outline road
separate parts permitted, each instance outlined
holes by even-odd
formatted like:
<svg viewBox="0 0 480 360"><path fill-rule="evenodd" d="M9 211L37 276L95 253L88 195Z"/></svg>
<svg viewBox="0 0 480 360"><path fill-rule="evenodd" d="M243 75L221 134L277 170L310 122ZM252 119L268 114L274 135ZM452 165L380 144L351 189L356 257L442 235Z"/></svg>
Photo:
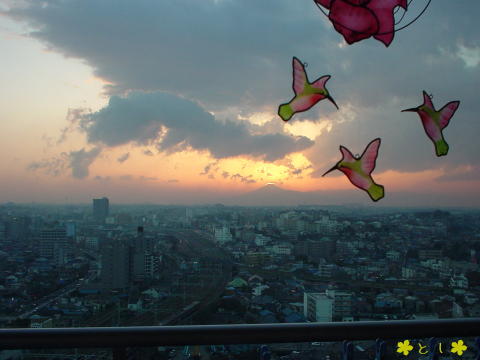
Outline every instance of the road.
<svg viewBox="0 0 480 360"><path fill-rule="evenodd" d="M85 282L88 280L82 278L42 298L38 304L33 304L34 308L23 313L17 317L21 319L25 319L31 316L41 309L62 297L69 294L74 291ZM90 275L93 276L95 275Z"/></svg>

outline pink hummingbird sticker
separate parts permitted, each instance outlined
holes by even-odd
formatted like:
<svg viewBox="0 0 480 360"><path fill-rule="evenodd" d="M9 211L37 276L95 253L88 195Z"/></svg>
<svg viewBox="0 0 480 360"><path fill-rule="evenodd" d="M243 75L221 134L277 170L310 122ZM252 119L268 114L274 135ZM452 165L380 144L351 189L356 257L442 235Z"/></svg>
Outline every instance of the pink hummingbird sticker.
<svg viewBox="0 0 480 360"><path fill-rule="evenodd" d="M367 192L370 197L373 201L377 201L384 197L384 186L375 183L371 175L376 165L376 160L378 156L378 152L381 142L381 138L376 138L368 144L361 156L354 156L348 149L343 146L340 146L340 150L342 154L342 159L333 167L322 175L323 177L334 170L339 170L344 173L352 184L361 189Z"/></svg>
<svg viewBox="0 0 480 360"><path fill-rule="evenodd" d="M443 131L448 125L450 121L457 109L461 101L452 101L448 103L438 111L436 111L430 96L423 90L424 103L416 108L403 109L402 112L416 112L420 117L425 131L428 137L431 139L435 146L435 150L438 157L447 155L449 147L443 136Z"/></svg>
<svg viewBox="0 0 480 360"><path fill-rule="evenodd" d="M326 82L330 79L330 75L323 76L311 83L309 82L306 74L304 65L300 62L298 58L293 57L292 63L293 69L293 82L292 87L295 94L294 98L288 103L280 105L278 111L279 116L285 121L290 120L293 115L298 112L303 112L308 110L321 100L326 98L332 102L338 110L337 105L325 87Z"/></svg>
<svg viewBox="0 0 480 360"><path fill-rule="evenodd" d="M401 6L406 12L407 8L407 0L313 0L319 5L329 10L328 18L332 23L334 27L344 38L348 44L352 44L368 38L372 36L383 43L387 48L393 40L395 31L395 26L394 9Z"/></svg>

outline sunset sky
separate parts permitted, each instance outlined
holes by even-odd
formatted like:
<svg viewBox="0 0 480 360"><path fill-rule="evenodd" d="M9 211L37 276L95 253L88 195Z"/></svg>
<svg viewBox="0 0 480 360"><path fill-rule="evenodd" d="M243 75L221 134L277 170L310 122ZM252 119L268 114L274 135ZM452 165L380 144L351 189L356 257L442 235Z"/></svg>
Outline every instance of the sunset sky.
<svg viewBox="0 0 480 360"><path fill-rule="evenodd" d="M421 19L398 33L389 48L372 38L349 46L311 0L0 0L0 147L0 202L88 203L93 197L108 196L112 203L204 203L258 189L269 182L294 191L332 191L353 189L341 172L320 176L340 159L339 144L360 155L368 143L379 136L382 140L374 180L385 186L387 196L374 205L397 205L389 194L406 193L403 205L419 206L427 195L429 205L480 206L480 37L480 2L472 0L434 0ZM332 75L326 86L340 110L325 100L285 124L277 114L278 105L292 99L292 56L308 64L306 70L311 81L325 74ZM399 111L422 104L422 89L431 94L437 110L453 99L462 103L443 134L451 149L446 157L436 157L433 145L425 134L418 115ZM402 24L409 22L424 7L428 0L413 0ZM371 202L366 193L362 195L366 204ZM338 204L349 200L340 196Z"/></svg>

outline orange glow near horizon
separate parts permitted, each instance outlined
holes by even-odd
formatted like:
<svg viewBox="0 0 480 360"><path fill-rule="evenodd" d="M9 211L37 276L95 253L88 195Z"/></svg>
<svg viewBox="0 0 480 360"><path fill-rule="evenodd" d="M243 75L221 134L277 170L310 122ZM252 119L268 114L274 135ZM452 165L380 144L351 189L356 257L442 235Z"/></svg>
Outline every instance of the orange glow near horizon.
<svg viewBox="0 0 480 360"><path fill-rule="evenodd" d="M344 175L339 172L325 177L311 177L314 171L313 164L301 153L294 153L281 160L270 163L262 160L243 157L230 158L215 160L207 152L185 151L168 155L164 154L156 154L152 156L147 156L142 153L143 149L122 147L121 149L108 150L103 154L90 166L90 178L99 175L136 182L139 178L153 185L190 189L200 188L223 191L249 191L272 183L285 189L304 192L308 191L352 189L352 185ZM374 180L378 183L383 185L391 191L450 191L453 187L451 182L441 182L435 180L447 172L442 169L413 172L402 172L391 170L373 175ZM466 188L474 189L478 185L478 181L464 181L462 187L456 187L458 192ZM124 163L119 163L116 159L126 152L130 153L129 159ZM294 173L298 168L302 170L298 175ZM208 172L204 170L209 167Z"/></svg>

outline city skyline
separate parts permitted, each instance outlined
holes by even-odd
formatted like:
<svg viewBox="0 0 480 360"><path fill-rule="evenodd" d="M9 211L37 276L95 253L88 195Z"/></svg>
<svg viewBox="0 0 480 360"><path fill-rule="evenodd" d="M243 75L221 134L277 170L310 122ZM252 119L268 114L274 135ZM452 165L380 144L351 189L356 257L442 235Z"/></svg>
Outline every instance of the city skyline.
<svg viewBox="0 0 480 360"><path fill-rule="evenodd" d="M350 203L371 204L367 195L352 186L340 172L321 179L321 175L339 160L339 144L359 154L373 138L382 137L374 179L385 187L385 197L374 206L480 206L480 164L478 158L477 88L480 78L480 31L474 16L480 5L464 0L454 3L436 0L419 20L398 34L389 48L371 39L349 46L310 0L294 5L285 0L265 3L185 0L175 6L144 1L115 7L93 2L7 1L0 5L0 43L6 54L0 61L5 75L0 102L0 140L5 158L0 164L0 203L11 201L21 203L84 203L102 195L121 203L194 204L223 202L235 204L234 200L273 183L287 191L299 192L298 203L305 197L318 198L319 205ZM328 88L341 110L323 102L285 123L276 115L278 105L291 99L291 62L294 55L309 65L305 68L311 80L330 73ZM446 157L437 158L417 115L399 112L422 103L422 89L431 94L437 110L453 99L462 103L444 134L451 150ZM425 1L412 1L411 14L418 13ZM183 12L187 6L203 16L189 17Z"/></svg>

